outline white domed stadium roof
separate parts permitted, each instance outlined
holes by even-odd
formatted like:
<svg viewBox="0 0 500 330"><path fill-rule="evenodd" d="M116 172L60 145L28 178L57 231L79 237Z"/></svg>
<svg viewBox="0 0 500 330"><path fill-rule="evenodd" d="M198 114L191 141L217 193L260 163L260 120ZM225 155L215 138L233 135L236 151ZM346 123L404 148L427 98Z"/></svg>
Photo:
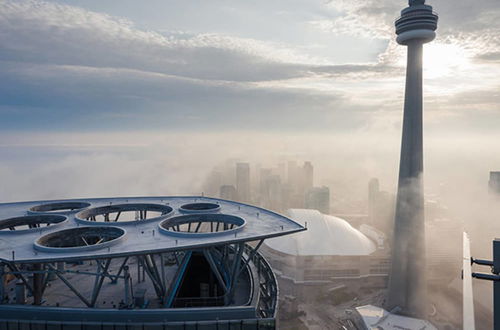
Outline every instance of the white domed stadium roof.
<svg viewBox="0 0 500 330"><path fill-rule="evenodd" d="M346 221L340 218L323 214L316 210L304 209L291 209L286 212L293 220L305 226L307 221L307 230L302 232L291 235L269 239L265 242L267 246L277 251L287 254L297 256L323 256L327 255L348 256L368 255L372 253L376 250L375 244L361 232L354 228Z"/></svg>

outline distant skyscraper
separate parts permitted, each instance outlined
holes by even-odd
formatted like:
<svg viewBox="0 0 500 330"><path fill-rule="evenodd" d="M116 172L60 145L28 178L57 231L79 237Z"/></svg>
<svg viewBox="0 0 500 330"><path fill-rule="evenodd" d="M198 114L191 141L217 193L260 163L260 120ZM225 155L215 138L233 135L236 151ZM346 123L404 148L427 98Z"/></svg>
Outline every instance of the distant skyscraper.
<svg viewBox="0 0 500 330"><path fill-rule="evenodd" d="M233 201L237 199L237 195L236 188L232 185L222 185L220 188L220 198L227 200L233 200Z"/></svg>
<svg viewBox="0 0 500 330"><path fill-rule="evenodd" d="M445 285L449 284L450 274L453 273L458 274L462 265L462 243L463 227L460 221L443 218L432 219L427 218L426 223L426 236L427 258L427 263L428 279L431 283ZM443 238L446 238L446 244L443 244Z"/></svg>
<svg viewBox="0 0 500 330"><path fill-rule="evenodd" d="M216 170L214 169L207 177L206 181L204 185L203 191L205 194L205 196L211 196L216 197L219 192L218 190L222 183L223 182L222 177L222 173L220 170Z"/></svg>
<svg viewBox="0 0 500 330"><path fill-rule="evenodd" d="M271 175L268 179L267 185L268 189L268 196L269 208L275 211L279 211L279 212L283 211L282 194L282 189L281 180L279 175Z"/></svg>
<svg viewBox="0 0 500 330"><path fill-rule="evenodd" d="M272 170L269 168L261 168L259 172L259 192L261 196L261 200L267 198L269 189L268 188L269 177L272 175Z"/></svg>
<svg viewBox="0 0 500 330"><path fill-rule="evenodd" d="M392 309L398 307L402 313L425 317L426 300L425 251L425 238L423 194L423 176L422 101L422 64L423 44L434 40L438 17L433 12L431 6L425 5L425 0L409 0L409 6L401 12L401 16L396 22L397 42L408 47L406 82L402 141L393 245L392 252L392 265L390 277L388 297L388 307Z"/></svg>
<svg viewBox="0 0 500 330"><path fill-rule="evenodd" d="M278 164L278 173L280 177L282 183L286 181L286 164L281 162L281 163Z"/></svg>
<svg viewBox="0 0 500 330"><path fill-rule="evenodd" d="M324 214L330 214L330 192L328 187L324 186L322 187L313 187L308 190L306 194L305 201L305 208L310 209L314 209L319 211Z"/></svg>
<svg viewBox="0 0 500 330"><path fill-rule="evenodd" d="M284 210L288 209L292 207L291 200L292 192L291 188L289 184L282 184L281 193L282 191L282 202L283 208Z"/></svg>
<svg viewBox="0 0 500 330"><path fill-rule="evenodd" d="M236 163L236 187L238 200L242 202L251 202L250 189L250 165L247 163Z"/></svg>
<svg viewBox="0 0 500 330"><path fill-rule="evenodd" d="M304 191L306 191L313 187L313 166L310 161L306 161L304 164L303 169L303 187Z"/></svg>
<svg viewBox="0 0 500 330"><path fill-rule="evenodd" d="M374 178L369 181L368 188L368 220L371 225L380 230L389 237L393 236L394 226L394 196L385 191L380 190L378 179Z"/></svg>
<svg viewBox="0 0 500 330"><path fill-rule="evenodd" d="M294 161L288 161L287 176L287 183L293 188L291 189L296 189L297 187L298 167L296 162Z"/></svg>
<svg viewBox="0 0 500 330"><path fill-rule="evenodd" d="M380 192L379 187L379 181L377 178L373 178L369 181L368 188L368 214L369 220L372 225L376 222L376 210Z"/></svg>
<svg viewBox="0 0 500 330"><path fill-rule="evenodd" d="M490 174L489 184L489 188L491 193L500 194L500 171L491 171Z"/></svg>

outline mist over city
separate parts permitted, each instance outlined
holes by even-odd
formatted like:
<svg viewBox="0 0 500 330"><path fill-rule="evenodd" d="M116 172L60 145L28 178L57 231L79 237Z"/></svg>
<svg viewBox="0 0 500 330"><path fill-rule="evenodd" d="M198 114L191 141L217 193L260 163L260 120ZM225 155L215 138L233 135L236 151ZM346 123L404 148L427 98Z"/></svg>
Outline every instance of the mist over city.
<svg viewBox="0 0 500 330"><path fill-rule="evenodd" d="M170 323L157 316L166 328L185 322L195 325L253 319L248 329L471 329L500 328L500 319L495 319L493 283L464 270L468 253L475 259L471 272L498 276L491 242L500 235L500 154L498 150L500 114L500 8L497 1L410 0L326 1L216 1L0 0L0 266L0 324L10 317L32 324L17 315L24 308L80 308L111 310L137 312L127 323L153 329L140 312L171 313ZM79 234L87 247L94 244L99 256L74 254L80 243L51 243L57 231L108 225L110 216L126 238L101 251L113 234ZM247 286L254 317L236 315L232 309L245 299ZM184 319L174 309L228 308L196 314ZM204 220L202 209L185 205L217 203L217 211ZM63 200L88 206L68 206L65 221L47 218L66 210ZM16 246L13 234L35 239L37 243ZM98 272L74 286L76 273L91 273ZM140 246L142 235L159 240L156 244ZM119 220L122 213L130 212L134 226ZM243 218L243 223L218 219L218 215ZM465 253L463 231L470 237L470 252ZM473 298L466 298L465 288L472 281ZM136 205L137 209L110 209L127 204ZM198 232L220 239L196 238ZM61 316L56 320L64 330L66 320ZM266 289L253 289L258 280ZM70 248L66 253L49 249Z"/></svg>

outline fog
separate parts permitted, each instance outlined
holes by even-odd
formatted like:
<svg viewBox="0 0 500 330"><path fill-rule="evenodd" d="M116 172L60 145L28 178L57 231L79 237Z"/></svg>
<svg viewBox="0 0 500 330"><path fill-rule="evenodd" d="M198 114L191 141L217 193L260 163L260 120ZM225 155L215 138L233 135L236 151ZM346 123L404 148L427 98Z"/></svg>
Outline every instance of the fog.
<svg viewBox="0 0 500 330"><path fill-rule="evenodd" d="M355 131L350 134L267 132L178 132L54 133L2 134L0 146L2 189L0 200L5 201L24 199L55 198L59 195L95 194L101 191L114 194L122 192L142 194L199 192L202 178L217 164L232 158L268 165L280 160L311 160L315 165L315 183L329 181L348 186L356 193L366 190L367 181L372 177L379 177L384 190L394 191L398 171L400 139L399 133L395 130L387 133ZM479 194L487 194L487 183L490 170L500 169L500 154L494 152L497 139L497 135L473 136L434 136L425 136L425 182L426 194L437 194L449 203L455 203L463 209L463 201ZM45 181L51 185L34 187L28 192L22 182L37 178ZM111 183L122 180L128 184L112 187ZM149 177L153 177L156 184L152 185Z"/></svg>
<svg viewBox="0 0 500 330"><path fill-rule="evenodd" d="M338 198L366 201L368 180L373 177L379 178L383 190L395 193L398 171L400 136L395 128L388 132L361 131L350 134L308 134L244 132L223 132L219 133L201 132L165 133L161 132L101 133L56 133L2 134L0 149L0 198L1 202L84 197L202 194L204 180L213 168L229 159L235 159L265 166L288 160L309 160L315 165L314 184L329 186L332 192L332 204ZM488 239L495 235L491 230L497 225L491 220L495 215L492 211L500 204L488 195L488 171L500 169L500 154L495 152L496 136L434 136L425 137L425 169L424 180L426 199L435 200L447 207L449 215L463 222L473 233L483 226ZM473 247L477 246L473 235Z"/></svg>
<svg viewBox="0 0 500 330"><path fill-rule="evenodd" d="M303 134L256 132L171 132L53 133L3 134L0 147L0 202L7 202L88 197L173 195L202 194L208 175L215 167L228 161L243 161L264 166L273 166L279 162L291 160L310 161L314 164L314 185L327 185L331 192L331 204L334 209L338 201L347 200L361 206L360 212L366 212L368 181L375 176L379 179L382 190L395 194L398 173L400 138L397 128L387 131L359 131L352 134L332 133ZM445 215L459 227L463 226L471 235L472 255L479 258L491 258L491 240L500 233L500 200L488 193L488 171L500 169L500 153L494 153L497 136L441 136L429 134L425 140L425 171L424 180L426 201L438 203ZM475 280L475 293L478 303L491 309L491 283L479 283ZM460 288L460 269L448 269L453 287ZM461 242L449 238L439 237L440 243L460 248ZM489 269L478 269L488 273Z"/></svg>

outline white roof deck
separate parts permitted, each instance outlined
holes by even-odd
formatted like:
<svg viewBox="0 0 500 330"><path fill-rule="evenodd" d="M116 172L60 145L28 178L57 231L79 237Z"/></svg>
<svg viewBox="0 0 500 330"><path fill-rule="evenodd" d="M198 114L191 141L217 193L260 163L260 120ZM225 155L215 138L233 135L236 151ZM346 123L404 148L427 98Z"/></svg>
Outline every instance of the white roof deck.
<svg viewBox="0 0 500 330"><path fill-rule="evenodd" d="M130 197L60 200L8 203L0 204L0 222L5 219L16 217L27 216L30 208L41 204L59 202L87 202L91 204L88 208L131 203L143 203L167 205L173 208L173 212L165 216L150 220L114 222L102 222L85 224L84 222L75 220L75 214L82 210L71 212L61 212L53 211L48 214L64 214L68 217L67 221L54 225L26 230L0 230L0 260L22 263L80 260L92 258L111 257L158 252L162 252L193 249L208 246L259 240L267 238L285 235L305 230L303 226L284 216L258 207L235 202L198 196L189 197ZM182 205L190 203L203 203L203 202L220 204L220 209L214 214L224 214L236 216L245 220L245 225L237 230L200 235L195 233L180 234L174 231L171 235L160 230L159 225L164 219L187 214L179 210ZM40 251L34 248L34 242L41 237L49 233L74 228L97 225L118 227L126 231L124 238L112 245L108 245L89 251L82 251L64 248L57 252Z"/></svg>

